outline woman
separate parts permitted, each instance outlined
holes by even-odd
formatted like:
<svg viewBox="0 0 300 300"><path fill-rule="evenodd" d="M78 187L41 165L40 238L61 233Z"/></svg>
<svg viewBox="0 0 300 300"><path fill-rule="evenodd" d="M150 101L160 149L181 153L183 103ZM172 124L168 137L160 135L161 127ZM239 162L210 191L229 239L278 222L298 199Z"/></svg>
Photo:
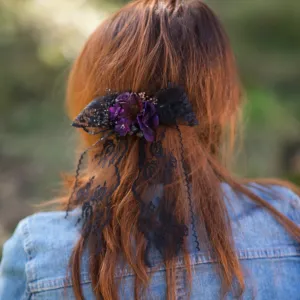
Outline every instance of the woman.
<svg viewBox="0 0 300 300"><path fill-rule="evenodd" d="M67 107L74 126L78 128L86 149L80 157L75 179L68 181L68 195L59 199L61 211L35 214L20 222L13 236L4 246L0 277L0 299L212 299L240 297L246 299L300 299L300 202L297 189L290 184L271 180L250 181L238 179L225 167L224 153L225 145L231 151L237 126L237 120L241 107L241 93L233 56L228 39L218 19L201 0L184 1L168 0L138 0L129 4L102 23L90 37L72 69L68 84ZM88 157L86 167L82 172L84 156Z"/></svg>

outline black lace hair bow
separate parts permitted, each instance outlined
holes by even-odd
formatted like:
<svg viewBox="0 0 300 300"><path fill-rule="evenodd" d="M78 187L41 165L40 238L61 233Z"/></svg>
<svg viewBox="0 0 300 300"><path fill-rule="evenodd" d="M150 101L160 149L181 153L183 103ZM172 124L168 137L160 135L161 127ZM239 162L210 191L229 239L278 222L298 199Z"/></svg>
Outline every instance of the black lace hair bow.
<svg viewBox="0 0 300 300"><path fill-rule="evenodd" d="M95 99L89 104L83 110L74 121L72 126L82 128L90 134L96 134L106 132L106 135L116 134L117 136L136 135L139 137L143 137L149 142L155 141L155 131L160 124L167 125L186 124L190 126L197 125L197 121L187 96L183 88L179 87L168 87L170 88L160 90L153 96L149 96L144 93L125 92L120 94L116 93L109 93L105 96L99 97Z"/></svg>
<svg viewBox="0 0 300 300"><path fill-rule="evenodd" d="M83 129L90 134L100 135L99 141L82 153L77 168L74 188L69 200L69 205L67 209L67 216L71 202L75 197L75 202L82 205L82 215L79 221L83 220L83 234L86 238L92 231L98 237L99 249L103 248L101 232L111 219L112 215L111 196L120 184L121 176L119 167L128 150L128 141L125 137L129 135L137 136L139 140L139 170L131 190L139 205L140 212L138 226L148 242L146 251L145 262L151 266L148 253L152 245L163 255L174 255L178 253L185 237L188 233L188 228L184 222L176 217L173 211L177 195L169 189L167 193L165 187L173 182L176 175L181 171L186 189L186 193L191 216L191 224L196 246L199 250L199 245L195 225L191 196L191 188L188 173L188 168L185 160L183 139L179 125L194 126L198 123L186 93L182 87L169 84L168 88L160 90L152 96L142 92L138 93L132 92L113 93L108 91L107 95L96 98L87 105L74 121L72 126ZM94 176L83 186L79 186L79 171L84 155L102 141L104 142L101 152L95 154L94 158L99 168L113 168L116 180L112 187L107 181L93 187ZM166 132L166 126L175 126L178 133L180 156L176 157L171 150L163 146ZM93 216L93 225L88 222ZM165 125L162 130L159 125Z"/></svg>

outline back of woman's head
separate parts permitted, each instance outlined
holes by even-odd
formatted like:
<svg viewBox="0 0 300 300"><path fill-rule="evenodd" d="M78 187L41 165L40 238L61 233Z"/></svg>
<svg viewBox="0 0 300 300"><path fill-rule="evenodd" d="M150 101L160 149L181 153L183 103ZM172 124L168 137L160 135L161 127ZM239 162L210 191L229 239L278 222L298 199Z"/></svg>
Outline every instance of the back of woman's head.
<svg viewBox="0 0 300 300"><path fill-rule="evenodd" d="M213 12L201 1L196 0L186 1L151 0L147 1L141 0L130 3L100 25L88 40L71 73L68 90L68 107L71 117L75 117L95 96L104 94L107 88L117 91L125 91L129 90L151 92L166 86L168 82L184 85L199 121L199 127L206 146L218 142L219 136L225 125L234 123L235 114L239 108L240 98L239 84L233 58L228 40L223 28Z"/></svg>
<svg viewBox="0 0 300 300"><path fill-rule="evenodd" d="M234 250L230 224L220 183L227 182L235 190L246 194L255 201L266 208L294 234L299 236L299 230L279 213L237 181L223 165L222 149L226 132L234 133L241 102L241 93L233 56L228 39L221 24L213 12L200 0L181 1L171 0L138 0L132 2L102 23L90 37L74 65L69 78L67 104L70 117L75 118L92 99L105 94L107 89L119 92L144 92L150 95L166 87L170 83L183 87L191 104L197 120L197 126L159 126L154 143L148 143L135 136L128 136L120 140L112 136L101 145L98 136L83 132L82 137L88 147L96 144L89 153L88 164L83 177L78 174L70 196L64 203L68 210L77 206L82 206L84 223L81 238L74 250L72 258L72 276L75 294L78 299L83 298L80 282L80 263L85 245L90 249L90 273L94 292L98 299L115 299L119 295L114 275L121 256L135 273L135 297L140 298L151 279L147 269L151 264L148 253L153 248L158 249L166 266L167 299L175 299L175 255L183 255L189 276L191 272L187 243L188 236L192 236L194 252L199 250L199 241L208 246L217 262L225 291L231 289L235 281L242 292L244 283L241 267Z"/></svg>

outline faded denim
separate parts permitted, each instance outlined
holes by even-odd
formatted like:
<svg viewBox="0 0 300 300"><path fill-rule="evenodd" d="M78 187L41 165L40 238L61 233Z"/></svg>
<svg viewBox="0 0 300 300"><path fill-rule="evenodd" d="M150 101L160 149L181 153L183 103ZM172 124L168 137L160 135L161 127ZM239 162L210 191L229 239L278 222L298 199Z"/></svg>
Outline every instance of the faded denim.
<svg viewBox="0 0 300 300"><path fill-rule="evenodd" d="M72 282L66 277L68 264L71 252L79 236L79 227L75 226L80 210L74 210L66 220L64 212L57 212L39 213L26 218L20 222L13 235L5 244L3 250L3 257L0 268L0 300L6 300L28 299L35 300L74 299L71 286ZM300 299L300 244L294 241L277 221L267 212L254 204L244 196L234 194L228 185L223 185L225 190L227 204L232 224L233 233L237 254L243 266L247 287L243 299L274 300L292 300ZM215 269L216 264L206 249L205 245L200 245L201 251L197 253L190 238L191 259L193 266L192 291L189 299L196 299L213 300L220 299L221 284ZM293 221L300 225L300 199L288 189L274 186L278 197L271 197L267 190L255 191ZM161 266L153 275L151 283L144 299L166 299L165 267ZM177 265L176 288L177 299L187 299L186 287L186 271L184 267L183 258L179 256ZM134 299L133 293L134 277L131 270L127 268L124 273L123 282L120 289L120 299ZM88 274L88 253L83 256L82 287L86 299L94 299ZM159 255L153 251L151 258L153 263L159 263L160 259ZM117 269L116 278L121 276L121 271ZM226 299L233 299L232 295L227 295Z"/></svg>

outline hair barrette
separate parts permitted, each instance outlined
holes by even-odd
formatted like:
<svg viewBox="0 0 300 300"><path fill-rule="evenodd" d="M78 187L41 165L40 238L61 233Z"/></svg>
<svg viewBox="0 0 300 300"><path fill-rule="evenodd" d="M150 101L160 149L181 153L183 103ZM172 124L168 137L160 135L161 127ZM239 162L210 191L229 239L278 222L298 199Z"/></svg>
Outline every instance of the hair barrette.
<svg viewBox="0 0 300 300"><path fill-rule="evenodd" d="M194 126L198 124L191 105L185 92L182 87L170 85L168 88L159 90L155 95L148 95L144 92L137 93L135 92L128 92L116 93L108 92L107 95L98 97L88 104L76 118L72 124L72 126L83 129L90 134L97 134L104 133L102 140L115 133L118 136L135 135L140 138L144 137L146 141L151 142L155 140L156 129L160 124L165 125L176 125L185 124L189 126Z"/></svg>

